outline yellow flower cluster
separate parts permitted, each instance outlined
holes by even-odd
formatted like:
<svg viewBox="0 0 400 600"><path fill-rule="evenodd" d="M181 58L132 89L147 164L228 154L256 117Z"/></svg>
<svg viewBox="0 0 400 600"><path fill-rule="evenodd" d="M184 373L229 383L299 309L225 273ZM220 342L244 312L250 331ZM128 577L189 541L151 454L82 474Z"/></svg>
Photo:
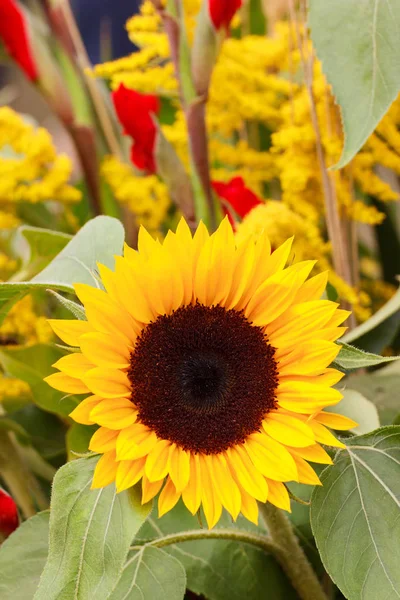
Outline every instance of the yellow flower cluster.
<svg viewBox="0 0 400 600"><path fill-rule="evenodd" d="M150 232L156 232L160 230L160 226L165 220L168 209L170 205L170 200L167 187L156 175L144 176L136 175L132 167L119 161L116 157L110 156L105 158L101 167L101 173L107 183L110 187L117 200L123 204L127 205L135 216L138 225L144 225Z"/></svg>
<svg viewBox="0 0 400 600"><path fill-rule="evenodd" d="M279 244L284 236L296 234L296 260L302 257L318 257L321 269L332 269L329 244L324 241L324 190L316 151L316 134L312 124L308 91L303 80L301 54L294 29L289 22L277 23L273 36L244 35L240 38L230 36L224 42L212 77L207 104L207 121L212 180L228 181L238 175L261 197L274 197L282 203L269 201L240 227L256 227L258 218L264 223L268 220L268 229L274 243ZM96 66L94 73L109 80L113 89L121 83L143 93L150 93L170 98L176 110L174 124L162 125L163 133L173 145L184 165L188 167L188 143L185 119L178 101L178 86L169 56L168 42L161 19L150 0L144 0L140 13L127 22L128 37L139 47L139 51L126 58ZM398 194L381 174L380 167L387 167L400 175L400 101L397 101L362 149L348 166L339 172L329 172L330 182L338 203L342 218L372 225L380 224L384 217L369 201L369 196L384 201L398 200ZM340 116L318 61L314 61L312 88L324 157L327 167L339 160L343 144ZM354 289L332 271L331 281L341 297L352 304L359 319L363 320L370 315L371 301L367 289ZM122 193L120 188L134 187L125 167L125 179L115 174L122 169L115 161L105 179L113 179L111 186L117 197L125 196L127 203L130 193L136 198L133 188L129 193ZM199 0L183 0L189 42L193 39L195 19L200 4ZM140 178L140 187L146 190L144 197L153 196L154 176ZM305 41L303 51L307 59L312 51L311 42Z"/></svg>
<svg viewBox="0 0 400 600"><path fill-rule="evenodd" d="M0 206L4 208L4 212L0 210L0 227L5 228L15 226L19 221L14 215L16 203L24 201L34 203L52 200L67 203L79 201L81 196L79 191L67 183L71 173L71 160L65 155L57 155L49 133L43 128L36 128L26 121L17 113L8 107L0 107Z"/></svg>
<svg viewBox="0 0 400 600"><path fill-rule="evenodd" d="M8 399L12 399L17 398L26 397L30 395L30 388L28 384L22 380L11 377L3 376L5 375L0 374L0 402Z"/></svg>
<svg viewBox="0 0 400 600"><path fill-rule="evenodd" d="M33 300L31 296L26 296L13 306L0 328L0 345L4 346L25 345L31 345L37 343L48 343L52 338L52 332L47 322L46 317L37 316L34 309Z"/></svg>

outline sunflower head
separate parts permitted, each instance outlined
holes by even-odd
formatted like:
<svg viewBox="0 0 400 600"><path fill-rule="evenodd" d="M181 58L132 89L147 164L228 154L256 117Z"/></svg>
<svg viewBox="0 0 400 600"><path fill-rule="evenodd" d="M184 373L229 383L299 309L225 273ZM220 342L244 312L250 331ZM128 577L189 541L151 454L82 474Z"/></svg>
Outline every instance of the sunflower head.
<svg viewBox="0 0 400 600"><path fill-rule="evenodd" d="M224 506L235 520L240 513L257 523L257 500L291 510L285 482L294 481L319 485L319 479L307 461L330 464L331 460L320 444L342 446L327 428L347 429L356 425L351 420L323 409L340 401L341 393L332 387L343 375L329 366L340 349L334 342L345 332L340 325L349 314L332 301L321 299L327 280L326 272L309 278L315 263L307 260L287 267L292 242L291 238L272 252L266 235L248 236L237 243L227 218L212 236L201 223L193 237L183 219L175 232L169 232L162 244L141 228L137 252L126 246L123 257L115 257L115 272L99 264L103 290L80 284L74 288L85 308L87 321L50 320L55 333L65 342L81 350L64 357L54 365L59 371L46 379L51 386L68 393L87 395L70 416L79 423L100 425L91 440L90 449L101 455L94 474L93 488L103 487L115 481L118 492L141 482L143 503L158 495L160 517L181 499L192 514L203 508L209 527L216 525Z"/></svg>

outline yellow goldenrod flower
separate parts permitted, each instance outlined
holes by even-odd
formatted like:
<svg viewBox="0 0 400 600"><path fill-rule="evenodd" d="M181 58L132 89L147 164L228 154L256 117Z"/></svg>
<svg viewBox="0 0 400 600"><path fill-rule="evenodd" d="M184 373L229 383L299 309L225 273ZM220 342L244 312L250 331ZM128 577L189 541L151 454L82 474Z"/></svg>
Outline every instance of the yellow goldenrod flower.
<svg viewBox="0 0 400 600"><path fill-rule="evenodd" d="M218 523L223 507L236 519L240 512L256 524L258 516L257 499L290 511L290 501L284 482L297 481L314 485L321 482L307 461L330 464L331 460L320 444L343 446L327 428L348 429L355 425L350 419L322 410L339 402L342 393L332 387L344 375L329 366L340 349L334 342L345 332L340 325L349 313L328 300L320 300L328 279L326 273L307 279L316 261L304 261L284 268L292 250L290 238L272 252L267 235L249 236L238 245L227 218L211 237L202 223L193 237L183 218L174 234L170 230L163 243L156 241L142 228L139 234L138 252L125 245L124 257L117 257L115 273L102 265L98 268L106 291L80 284L74 287L86 310L88 321L50 320L53 330L65 342L82 350L64 357L54 365L60 371L46 378L50 385L69 394L89 394L70 415L79 423L100 425L90 441L90 449L101 454L91 487L101 488L115 481L119 492L141 481L143 503L158 495L159 516L172 509L180 497L193 515L202 504L209 528Z"/></svg>
<svg viewBox="0 0 400 600"><path fill-rule="evenodd" d="M52 333L45 317L37 316L34 309L33 301L31 296L26 296L12 307L4 321L0 327L0 345L29 345L37 343L46 343L50 341L52 337Z"/></svg>
<svg viewBox="0 0 400 600"><path fill-rule="evenodd" d="M0 204L8 214L3 218L3 211L0 215L0 226L5 227L15 226L19 221L13 214L17 202L28 202L59 201L63 203L69 203L78 201L82 194L76 189L68 184L71 172L71 160L65 155L57 155L49 133L43 128L36 128L29 123L25 122L19 114L7 107L0 107Z"/></svg>
<svg viewBox="0 0 400 600"><path fill-rule="evenodd" d="M171 203L166 185L155 175L142 176L140 175L135 175L133 168L128 164L121 163L116 157L110 156L105 158L101 167L101 173L107 183L118 201L127 205L135 216L137 224L142 225L153 232L159 231L161 226L165 219L166 215Z"/></svg>
<svg viewBox="0 0 400 600"><path fill-rule="evenodd" d="M25 397L30 395L30 389L29 385L25 382L21 380L10 377L5 376L0 374L0 403L5 400L10 399Z"/></svg>

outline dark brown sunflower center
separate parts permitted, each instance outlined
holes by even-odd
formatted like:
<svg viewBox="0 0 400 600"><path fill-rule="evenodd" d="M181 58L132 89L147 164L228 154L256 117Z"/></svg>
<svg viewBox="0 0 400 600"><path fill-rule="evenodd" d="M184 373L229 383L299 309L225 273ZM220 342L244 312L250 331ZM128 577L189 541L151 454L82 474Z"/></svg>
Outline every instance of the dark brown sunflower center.
<svg viewBox="0 0 400 600"><path fill-rule="evenodd" d="M265 414L275 406L275 394L278 382L277 365L274 358L275 350L268 342L261 329L251 325L242 313L217 306L211 307L196 304L179 309L169 316L159 316L156 321L149 324L138 339L132 355L129 376L132 386L132 400L139 408L139 420L153 430L160 438L170 440L186 450L208 454L219 453L236 444L244 441L248 435L259 430Z"/></svg>

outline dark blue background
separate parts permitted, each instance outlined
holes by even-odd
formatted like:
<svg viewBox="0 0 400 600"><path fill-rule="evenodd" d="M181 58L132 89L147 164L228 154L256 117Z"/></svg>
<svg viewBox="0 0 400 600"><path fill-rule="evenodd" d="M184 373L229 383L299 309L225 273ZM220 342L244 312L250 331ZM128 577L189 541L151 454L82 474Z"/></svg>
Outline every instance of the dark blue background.
<svg viewBox="0 0 400 600"><path fill-rule="evenodd" d="M129 17L138 12L138 7L141 0L72 0L72 5L78 24L92 63L97 63L103 61L105 57L101 53L100 36L102 29L102 22L108 21L111 38L112 58L116 58L127 55L133 51L135 47L129 39L125 27L125 22Z"/></svg>

